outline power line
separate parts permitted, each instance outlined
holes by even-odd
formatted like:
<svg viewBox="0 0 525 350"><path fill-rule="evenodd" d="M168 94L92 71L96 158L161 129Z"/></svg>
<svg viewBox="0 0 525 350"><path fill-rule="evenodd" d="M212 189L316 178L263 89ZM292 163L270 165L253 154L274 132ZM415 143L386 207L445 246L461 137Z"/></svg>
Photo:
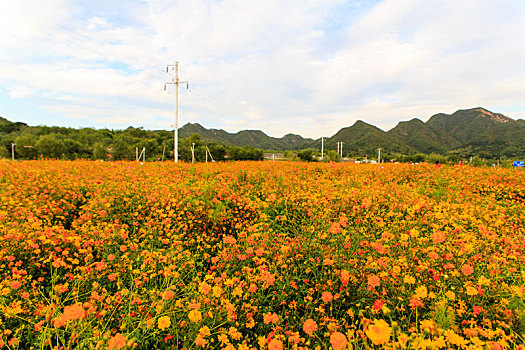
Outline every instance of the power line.
<svg viewBox="0 0 525 350"><path fill-rule="evenodd" d="M238 116L242 116L245 114L233 106L227 104L224 102L212 96L207 94L200 90L190 89L190 93L194 93L207 100L211 103L222 109L230 114Z"/></svg>

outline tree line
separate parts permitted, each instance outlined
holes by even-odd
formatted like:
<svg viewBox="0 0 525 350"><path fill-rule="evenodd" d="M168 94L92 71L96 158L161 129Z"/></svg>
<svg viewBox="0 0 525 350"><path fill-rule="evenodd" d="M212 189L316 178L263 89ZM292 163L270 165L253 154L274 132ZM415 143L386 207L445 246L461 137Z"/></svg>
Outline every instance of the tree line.
<svg viewBox="0 0 525 350"><path fill-rule="evenodd" d="M15 159L30 159L47 158L72 160L77 159L108 160L135 160L137 148L140 153L144 147L147 161L173 160L174 156L174 137L173 132L162 130L154 131L131 127L124 130L118 130L83 128L78 129L72 128L40 126L33 127L22 123L13 123L0 117L0 158L11 158L12 144L15 144L14 153ZM180 138L178 143L179 153L179 159L183 161L192 161L192 155L191 148L194 143L194 153L196 161L206 161L206 146L215 161L230 160L263 160L263 150L248 146L241 147L205 141L197 133L189 137Z"/></svg>

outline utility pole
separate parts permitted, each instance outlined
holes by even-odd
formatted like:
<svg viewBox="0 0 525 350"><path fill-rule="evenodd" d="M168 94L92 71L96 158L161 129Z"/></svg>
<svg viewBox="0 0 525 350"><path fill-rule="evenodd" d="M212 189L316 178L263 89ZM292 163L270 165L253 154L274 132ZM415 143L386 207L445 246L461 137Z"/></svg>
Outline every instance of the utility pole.
<svg viewBox="0 0 525 350"><path fill-rule="evenodd" d="M195 159L194 153L194 149L195 143L192 143L191 149L192 157L192 164L194 163Z"/></svg>
<svg viewBox="0 0 525 350"><path fill-rule="evenodd" d="M206 148L206 152L207 150L206 157L206 164L207 162L207 157L209 153L212 162L215 162L212 155L210 150L209 149L207 145Z"/></svg>
<svg viewBox="0 0 525 350"><path fill-rule="evenodd" d="M146 150L144 146L142 150L139 155L138 151L138 147L136 147L136 161L139 162L141 157L143 158L143 162L145 162L145 150Z"/></svg>
<svg viewBox="0 0 525 350"><path fill-rule="evenodd" d="M378 148L378 165L380 163L381 159L381 148Z"/></svg>
<svg viewBox="0 0 525 350"><path fill-rule="evenodd" d="M179 83L185 83L188 89L189 84L188 81L179 81L178 74L178 62L176 62L172 65L167 65L166 71L168 74L170 67L175 75L171 82L166 83L164 87L166 89L166 84L171 84L175 85L175 115L174 138L174 160L176 164L178 161L178 89Z"/></svg>
<svg viewBox="0 0 525 350"><path fill-rule="evenodd" d="M344 142L340 142L340 156L343 157L343 146Z"/></svg>
<svg viewBox="0 0 525 350"><path fill-rule="evenodd" d="M16 160L15 159L14 157L14 153L15 145L17 144L13 143L12 144L12 161Z"/></svg>
<svg viewBox="0 0 525 350"><path fill-rule="evenodd" d="M324 137L322 137L321 150L322 155L321 156L321 160L323 160L324 156Z"/></svg>

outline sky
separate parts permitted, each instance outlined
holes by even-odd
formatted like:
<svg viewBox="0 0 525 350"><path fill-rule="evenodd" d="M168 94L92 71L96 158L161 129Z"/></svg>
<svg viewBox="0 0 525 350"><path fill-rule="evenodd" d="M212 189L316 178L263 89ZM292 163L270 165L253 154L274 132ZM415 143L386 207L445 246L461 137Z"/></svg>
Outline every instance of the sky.
<svg viewBox="0 0 525 350"><path fill-rule="evenodd" d="M360 119L387 131L401 121L417 118L425 121L436 113L452 113L459 109L481 107L518 119L525 119L525 3L521 0L264 0L154 0L134 1L0 0L0 117L35 125L123 129L129 126L170 130L174 124L174 85L163 86L174 77L165 66L179 61L179 79L190 83L179 87L179 127L189 122L233 132L255 128L276 137L291 133L313 138L328 137Z"/></svg>

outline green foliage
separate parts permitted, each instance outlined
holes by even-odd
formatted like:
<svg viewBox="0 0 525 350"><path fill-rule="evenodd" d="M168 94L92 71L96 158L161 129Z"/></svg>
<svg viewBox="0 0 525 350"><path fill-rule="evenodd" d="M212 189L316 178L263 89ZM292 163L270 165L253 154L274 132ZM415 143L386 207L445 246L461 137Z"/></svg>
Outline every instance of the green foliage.
<svg viewBox="0 0 525 350"><path fill-rule="evenodd" d="M314 150L312 149L306 149L297 153L297 157L298 156L300 160L311 162L309 161L314 161Z"/></svg>
<svg viewBox="0 0 525 350"><path fill-rule="evenodd" d="M102 160L105 159L107 154L107 150L106 149L102 143L97 142L97 143L94 144L93 149L93 159L100 160L98 159Z"/></svg>
<svg viewBox="0 0 525 350"><path fill-rule="evenodd" d="M0 146L0 158L11 158L11 154L9 150L5 147L4 146Z"/></svg>
<svg viewBox="0 0 525 350"><path fill-rule="evenodd" d="M324 160L329 161L338 162L340 159L340 155L336 152L338 151L332 150L328 150L324 159Z"/></svg>
<svg viewBox="0 0 525 350"><path fill-rule="evenodd" d="M262 149L257 149L250 146L246 146L244 147L228 147L227 152L229 156L228 160L229 159L234 160L263 160L264 156Z"/></svg>
<svg viewBox="0 0 525 350"><path fill-rule="evenodd" d="M36 148L39 154L41 154L49 158L61 158L65 151L65 147L64 143L57 134L52 133L50 134L40 136L36 144Z"/></svg>
<svg viewBox="0 0 525 350"><path fill-rule="evenodd" d="M456 326L455 313L453 308L448 305L446 298L443 298L436 303L434 308L431 314L433 321L442 329L447 330L452 328Z"/></svg>
<svg viewBox="0 0 525 350"><path fill-rule="evenodd" d="M26 159L32 159L38 157L38 152L36 146L37 141L36 137L30 134L24 134L15 138L16 152L17 158L20 157Z"/></svg>

